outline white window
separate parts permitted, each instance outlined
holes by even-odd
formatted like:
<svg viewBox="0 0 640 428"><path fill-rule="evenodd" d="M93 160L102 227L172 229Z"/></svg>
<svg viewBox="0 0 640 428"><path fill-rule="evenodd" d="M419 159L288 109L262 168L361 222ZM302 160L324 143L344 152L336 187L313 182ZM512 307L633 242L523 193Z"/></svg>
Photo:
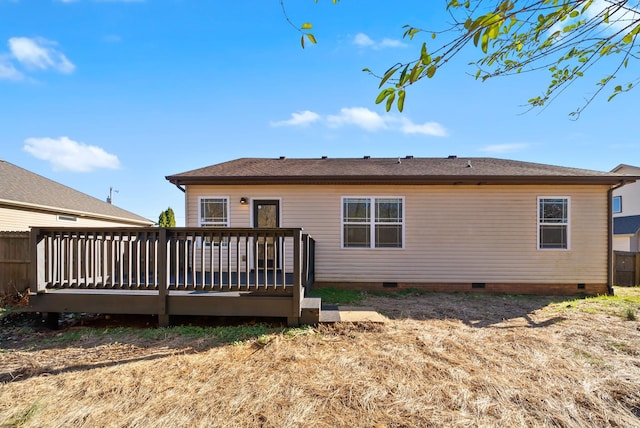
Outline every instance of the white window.
<svg viewBox="0 0 640 428"><path fill-rule="evenodd" d="M569 228L570 210L570 199L567 197L538 197L538 249L569 249L569 244L570 232Z"/></svg>
<svg viewBox="0 0 640 428"><path fill-rule="evenodd" d="M229 197L201 197L199 201L199 227L229 227Z"/></svg>
<svg viewBox="0 0 640 428"><path fill-rule="evenodd" d="M342 202L342 236L343 248L403 248L404 234L404 199L400 197L343 197Z"/></svg>
<svg viewBox="0 0 640 428"><path fill-rule="evenodd" d="M622 197L620 196L614 196L612 200L612 209L613 213L621 213L622 211Z"/></svg>

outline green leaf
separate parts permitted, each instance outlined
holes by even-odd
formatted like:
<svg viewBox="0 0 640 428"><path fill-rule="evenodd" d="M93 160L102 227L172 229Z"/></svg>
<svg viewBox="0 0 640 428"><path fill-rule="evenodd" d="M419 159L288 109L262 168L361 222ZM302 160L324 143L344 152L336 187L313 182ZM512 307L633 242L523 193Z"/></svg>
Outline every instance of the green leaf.
<svg viewBox="0 0 640 428"><path fill-rule="evenodd" d="M304 33L301 37L301 45L303 49L305 48Z"/></svg>
<svg viewBox="0 0 640 428"><path fill-rule="evenodd" d="M623 43L626 44L630 44L633 40L634 35L631 32L626 35L625 36L622 40Z"/></svg>
<svg viewBox="0 0 640 428"><path fill-rule="evenodd" d="M398 99L397 106L399 111L402 112L404 107L405 95L405 90L401 90L399 91L398 92Z"/></svg>
<svg viewBox="0 0 640 428"><path fill-rule="evenodd" d="M387 99L386 106L386 111L389 112L393 104L393 102L395 98L395 91L391 92Z"/></svg>
<svg viewBox="0 0 640 428"><path fill-rule="evenodd" d="M317 42L315 38L312 33L307 33L306 36L309 41L314 44L318 43Z"/></svg>
<svg viewBox="0 0 640 428"><path fill-rule="evenodd" d="M435 75L437 68L436 64L432 65L427 69L427 73L426 74L428 78L432 78Z"/></svg>
<svg viewBox="0 0 640 428"><path fill-rule="evenodd" d="M474 35L473 42L476 47L478 46L478 43L482 34L480 31L477 31Z"/></svg>
<svg viewBox="0 0 640 428"><path fill-rule="evenodd" d="M424 69L425 68L419 64L421 63L416 63L411 72L409 78L409 82L412 84L418 80L418 76L422 75L421 74Z"/></svg>
<svg viewBox="0 0 640 428"><path fill-rule="evenodd" d="M481 45L482 52L486 54L488 50L488 47L489 37L486 31L482 36Z"/></svg>
<svg viewBox="0 0 640 428"><path fill-rule="evenodd" d="M586 3L582 8L581 13L580 11L581 15L583 13L592 5L593 1L594 0L590 0L586 2ZM608 9L607 10L608 12Z"/></svg>
<svg viewBox="0 0 640 428"><path fill-rule="evenodd" d="M394 92L394 89L392 88L387 88L382 91L379 94L375 101L376 104L380 104L384 99L392 93Z"/></svg>
<svg viewBox="0 0 640 428"><path fill-rule="evenodd" d="M311 23L303 23L302 27L300 28L303 30L308 30L313 28Z"/></svg>
<svg viewBox="0 0 640 428"><path fill-rule="evenodd" d="M495 24L488 29L488 36L490 39L494 39L498 37L499 33L500 26L499 24Z"/></svg>
<svg viewBox="0 0 640 428"><path fill-rule="evenodd" d="M388 80L393 76L398 69L398 67L396 66L394 66L388 70L383 77L379 85L379 88L383 86L386 82Z"/></svg>

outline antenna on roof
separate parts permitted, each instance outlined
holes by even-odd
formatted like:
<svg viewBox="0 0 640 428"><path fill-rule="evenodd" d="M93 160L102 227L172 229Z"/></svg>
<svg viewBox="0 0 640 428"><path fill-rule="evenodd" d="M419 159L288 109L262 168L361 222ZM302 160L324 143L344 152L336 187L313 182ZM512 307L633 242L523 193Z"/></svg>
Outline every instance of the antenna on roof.
<svg viewBox="0 0 640 428"><path fill-rule="evenodd" d="M114 190L113 187L110 187L109 191L109 195L106 200L107 203L112 204L113 200L113 192L119 193L119 191L118 190Z"/></svg>

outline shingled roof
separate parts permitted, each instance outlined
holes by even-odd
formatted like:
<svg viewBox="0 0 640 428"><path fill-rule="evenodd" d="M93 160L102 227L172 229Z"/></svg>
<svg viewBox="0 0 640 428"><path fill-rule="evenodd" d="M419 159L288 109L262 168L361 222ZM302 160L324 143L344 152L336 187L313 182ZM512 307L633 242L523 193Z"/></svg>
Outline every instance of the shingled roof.
<svg viewBox="0 0 640 428"><path fill-rule="evenodd" d="M632 216L616 217L613 220L614 224L613 231L615 235L623 235L634 234L640 230L640 215L636 215Z"/></svg>
<svg viewBox="0 0 640 428"><path fill-rule="evenodd" d="M415 158L411 156L400 158L371 158L366 156L362 158L275 158L243 158L181 173L165 177L172 183L177 185L202 184L274 184L278 183L297 184L604 184L611 185L623 182L633 182L640 177L604 172L493 158L460 158L453 156L446 158Z"/></svg>
<svg viewBox="0 0 640 428"><path fill-rule="evenodd" d="M0 205L6 205L53 212L70 214L76 216L83 216L138 225L153 225L152 221L51 180L0 159Z"/></svg>

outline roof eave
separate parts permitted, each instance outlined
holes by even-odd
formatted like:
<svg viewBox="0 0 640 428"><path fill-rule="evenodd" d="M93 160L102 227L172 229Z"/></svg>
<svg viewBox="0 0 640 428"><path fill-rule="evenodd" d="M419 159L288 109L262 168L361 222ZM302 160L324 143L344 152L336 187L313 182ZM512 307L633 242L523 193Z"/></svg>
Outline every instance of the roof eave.
<svg viewBox="0 0 640 428"><path fill-rule="evenodd" d="M571 184L606 185L627 184L640 179L640 177L632 176L619 177L611 176L514 176L484 175L454 176L449 175L445 176L240 176L234 177L224 176L193 176L189 177L167 176L166 179L175 185L194 185L198 184L223 185L239 184L252 185L291 184L395 184L418 185L511 185L516 184L521 185L528 184L532 185L543 184Z"/></svg>

